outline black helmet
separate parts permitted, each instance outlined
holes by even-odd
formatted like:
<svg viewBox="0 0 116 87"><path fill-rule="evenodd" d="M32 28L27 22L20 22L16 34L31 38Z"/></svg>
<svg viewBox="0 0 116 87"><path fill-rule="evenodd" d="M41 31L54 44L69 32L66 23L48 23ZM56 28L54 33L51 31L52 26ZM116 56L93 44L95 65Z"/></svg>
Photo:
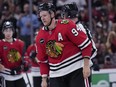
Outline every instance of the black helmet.
<svg viewBox="0 0 116 87"><path fill-rule="evenodd" d="M55 6L51 3L43 3L39 5L39 12L42 11L51 11L55 12L56 11Z"/></svg>
<svg viewBox="0 0 116 87"><path fill-rule="evenodd" d="M2 31L3 31L8 28L12 28L13 32L14 31L14 27L12 22L10 21L5 21L3 24Z"/></svg>
<svg viewBox="0 0 116 87"><path fill-rule="evenodd" d="M78 16L78 8L76 4L77 3L74 3L70 4L65 4L62 8L62 14L63 12L62 16L66 14L67 17L69 18L73 18Z"/></svg>

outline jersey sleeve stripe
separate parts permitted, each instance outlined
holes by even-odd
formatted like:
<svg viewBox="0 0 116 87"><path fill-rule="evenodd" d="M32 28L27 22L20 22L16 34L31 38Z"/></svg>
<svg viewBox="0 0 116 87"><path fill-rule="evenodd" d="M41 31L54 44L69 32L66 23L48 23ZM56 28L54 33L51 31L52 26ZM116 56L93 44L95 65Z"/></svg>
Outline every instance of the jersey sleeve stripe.
<svg viewBox="0 0 116 87"><path fill-rule="evenodd" d="M82 43L82 44L78 46L81 50L82 50L88 46L91 42L88 38Z"/></svg>

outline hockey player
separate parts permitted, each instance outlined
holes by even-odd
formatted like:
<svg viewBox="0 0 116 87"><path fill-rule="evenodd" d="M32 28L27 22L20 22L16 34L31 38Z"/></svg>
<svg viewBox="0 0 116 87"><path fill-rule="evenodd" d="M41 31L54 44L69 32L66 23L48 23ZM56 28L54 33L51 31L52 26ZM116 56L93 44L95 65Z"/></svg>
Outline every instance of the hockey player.
<svg viewBox="0 0 116 87"><path fill-rule="evenodd" d="M41 29L40 29L39 33L36 38L36 43L38 52L37 57L39 61L40 69L40 71L42 75L42 87L47 87L47 78L49 75L50 87L90 87L88 78L90 75L90 71L91 61L90 59L92 51L92 44L90 40L89 40L87 36L81 29L77 28L75 23L70 20L56 20L55 17L55 9L53 4L49 3L44 3L39 5L39 15L44 25L45 26Z"/></svg>
<svg viewBox="0 0 116 87"><path fill-rule="evenodd" d="M61 15L63 19L70 19L76 24L77 28L82 30L88 37L89 39L92 43L92 49L93 47L92 52L91 59L95 57L97 53L97 49L94 42L92 38L91 31L83 24L79 21L79 15L78 8L76 4L77 3L73 3L71 4L65 4L62 8L62 14Z"/></svg>
<svg viewBox="0 0 116 87"><path fill-rule="evenodd" d="M33 87L41 87L41 80L40 69L38 64L38 60L36 56L37 53L35 41L34 42L34 43L29 46L26 51L25 56L24 58L28 61L30 61L31 65L32 65L31 70L33 82ZM36 36L38 32L35 33L35 39L36 37Z"/></svg>
<svg viewBox="0 0 116 87"><path fill-rule="evenodd" d="M4 35L4 39L0 40L0 61L1 59L0 66L0 72L1 76L3 76L5 80L5 87L26 87L26 86L25 82L21 73L23 69L27 69L23 67L25 66L21 64L23 63L24 64L22 60L23 49L24 47L24 42L18 39L14 38L13 39L14 28L12 22L8 21L6 21L3 25L2 32Z"/></svg>

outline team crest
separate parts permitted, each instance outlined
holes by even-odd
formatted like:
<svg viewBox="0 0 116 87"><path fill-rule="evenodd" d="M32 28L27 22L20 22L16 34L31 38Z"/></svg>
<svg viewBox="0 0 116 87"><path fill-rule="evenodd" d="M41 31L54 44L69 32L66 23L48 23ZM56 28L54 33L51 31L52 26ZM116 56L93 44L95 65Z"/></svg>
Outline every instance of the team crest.
<svg viewBox="0 0 116 87"><path fill-rule="evenodd" d="M19 61L20 58L21 60L21 54L15 49L11 49L8 53L7 57L9 62L13 63Z"/></svg>
<svg viewBox="0 0 116 87"><path fill-rule="evenodd" d="M63 49L64 45L61 43L55 41L55 40L51 40L47 42L46 49L46 54L53 58L57 58L58 56L62 54Z"/></svg>
<svg viewBox="0 0 116 87"><path fill-rule="evenodd" d="M68 24L69 22L69 21L65 19L61 21L61 24Z"/></svg>

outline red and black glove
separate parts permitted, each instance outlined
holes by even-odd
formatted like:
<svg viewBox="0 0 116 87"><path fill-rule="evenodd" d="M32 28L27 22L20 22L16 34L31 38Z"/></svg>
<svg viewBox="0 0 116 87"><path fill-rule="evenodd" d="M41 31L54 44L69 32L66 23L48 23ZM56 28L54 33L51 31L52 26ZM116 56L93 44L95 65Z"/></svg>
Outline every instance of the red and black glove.
<svg viewBox="0 0 116 87"><path fill-rule="evenodd" d="M29 71L30 67L31 69L31 64L27 61L23 61L23 71L25 72Z"/></svg>

